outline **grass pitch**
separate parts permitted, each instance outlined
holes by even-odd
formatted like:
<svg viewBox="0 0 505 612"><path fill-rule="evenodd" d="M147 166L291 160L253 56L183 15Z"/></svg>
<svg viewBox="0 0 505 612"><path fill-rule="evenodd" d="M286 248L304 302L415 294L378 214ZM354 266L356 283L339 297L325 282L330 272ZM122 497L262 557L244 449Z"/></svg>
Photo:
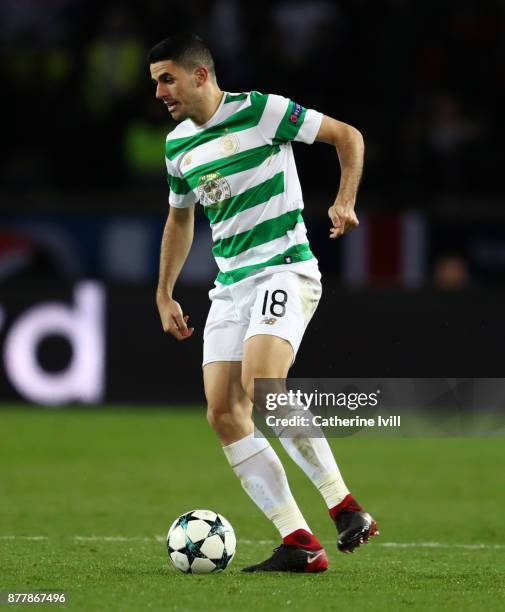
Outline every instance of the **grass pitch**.
<svg viewBox="0 0 505 612"><path fill-rule="evenodd" d="M503 464L503 439L403 439L349 438L330 441L342 470L355 495L378 520L382 536L350 556L336 552L335 531L322 500L305 476L280 449L293 491L312 528L324 543L330 556L330 570L320 575L249 575L239 572L244 565L264 559L279 542L276 532L243 492L206 422L203 409L181 408L176 410L71 408L55 411L14 407L0 410L0 591L64 590L69 594L69 610L245 610L504 610L505 606L505 556ZM164 539L169 525L177 515L197 507L218 510L232 522L238 535L237 554L231 566L222 574L206 576L183 575L169 565Z"/></svg>

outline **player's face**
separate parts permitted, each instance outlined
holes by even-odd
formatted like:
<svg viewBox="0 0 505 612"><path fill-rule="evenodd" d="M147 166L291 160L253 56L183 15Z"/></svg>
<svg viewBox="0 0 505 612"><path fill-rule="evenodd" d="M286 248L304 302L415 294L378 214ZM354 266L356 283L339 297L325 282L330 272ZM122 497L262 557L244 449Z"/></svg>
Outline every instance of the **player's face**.
<svg viewBox="0 0 505 612"><path fill-rule="evenodd" d="M164 60L150 65L151 76L153 81L156 85L156 98L162 100L175 121L181 121L192 116L198 103L199 95L196 76L170 60Z"/></svg>

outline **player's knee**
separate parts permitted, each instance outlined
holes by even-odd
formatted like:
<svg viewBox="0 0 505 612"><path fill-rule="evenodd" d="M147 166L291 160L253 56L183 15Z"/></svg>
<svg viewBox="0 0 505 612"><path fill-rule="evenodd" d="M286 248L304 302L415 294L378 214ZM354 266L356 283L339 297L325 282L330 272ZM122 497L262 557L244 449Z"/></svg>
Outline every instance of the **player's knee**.
<svg viewBox="0 0 505 612"><path fill-rule="evenodd" d="M287 393L286 382L286 378L281 371L266 370L265 368L259 367L257 368L251 368L245 371L242 376L242 386L249 399L256 407L260 412L266 407L266 395L274 393L277 395ZM260 382L263 379L268 379Z"/></svg>
<svg viewBox="0 0 505 612"><path fill-rule="evenodd" d="M255 380L258 379L267 377L267 374L259 369L255 369L249 371L243 378L242 384L245 391L250 401L254 403L255 399Z"/></svg>
<svg viewBox="0 0 505 612"><path fill-rule="evenodd" d="M212 429L219 434L224 434L234 430L238 426L236 415L225 406L209 403L207 409L207 420Z"/></svg>
<svg viewBox="0 0 505 612"><path fill-rule="evenodd" d="M278 372L272 372L260 367L250 368L242 374L242 386L250 401L257 404L261 397L261 393L265 392L265 386L258 386L256 381L260 379L268 378L272 382L269 382L268 389L273 385L277 387L276 383L274 382L274 378L280 381L284 380Z"/></svg>
<svg viewBox="0 0 505 612"><path fill-rule="evenodd" d="M221 420L221 413L213 408L211 404L208 404L207 409L207 420L212 429L216 430L217 426L218 427Z"/></svg>
<svg viewBox="0 0 505 612"><path fill-rule="evenodd" d="M249 372L244 372L242 375L242 386L246 394L251 402L254 402L254 376L250 375Z"/></svg>

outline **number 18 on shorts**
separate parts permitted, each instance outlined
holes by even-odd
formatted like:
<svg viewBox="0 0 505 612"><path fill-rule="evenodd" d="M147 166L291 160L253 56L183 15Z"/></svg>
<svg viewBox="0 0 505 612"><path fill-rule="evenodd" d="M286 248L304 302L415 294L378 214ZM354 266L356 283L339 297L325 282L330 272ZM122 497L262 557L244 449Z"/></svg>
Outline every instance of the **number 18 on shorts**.
<svg viewBox="0 0 505 612"><path fill-rule="evenodd" d="M212 361L234 361L242 359L244 342L253 335L264 334L279 336L291 343L295 357L298 350L306 328L315 311L321 295L321 284L319 274L312 276L304 275L291 271L284 270L279 272L252 278L230 286L218 286L209 293L212 303L207 320L204 335L204 365Z"/></svg>

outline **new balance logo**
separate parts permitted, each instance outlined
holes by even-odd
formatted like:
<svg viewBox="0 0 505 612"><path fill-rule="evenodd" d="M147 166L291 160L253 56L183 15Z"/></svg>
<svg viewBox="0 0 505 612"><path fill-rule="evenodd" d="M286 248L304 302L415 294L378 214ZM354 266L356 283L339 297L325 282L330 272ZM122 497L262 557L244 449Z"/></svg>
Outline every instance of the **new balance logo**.
<svg viewBox="0 0 505 612"><path fill-rule="evenodd" d="M276 323L277 319L273 317L264 317L261 321L262 324L272 325Z"/></svg>

